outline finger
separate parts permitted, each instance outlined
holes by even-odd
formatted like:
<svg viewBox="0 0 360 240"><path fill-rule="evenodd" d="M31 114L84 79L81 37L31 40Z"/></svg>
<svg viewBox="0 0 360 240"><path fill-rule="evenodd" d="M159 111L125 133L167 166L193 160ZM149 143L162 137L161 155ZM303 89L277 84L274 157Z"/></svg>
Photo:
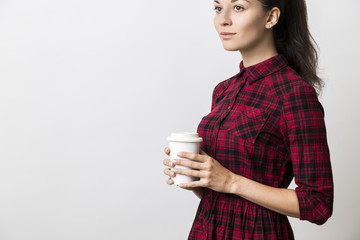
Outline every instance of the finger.
<svg viewBox="0 0 360 240"><path fill-rule="evenodd" d="M170 153L170 148L169 147L165 147L164 151L168 156Z"/></svg>
<svg viewBox="0 0 360 240"><path fill-rule="evenodd" d="M163 162L164 165L167 166L171 167L175 167L175 164L169 159L164 159Z"/></svg>
<svg viewBox="0 0 360 240"><path fill-rule="evenodd" d="M205 162L206 160L204 155L196 154L197 153L185 152L180 152L176 154L180 157L189 159L200 162Z"/></svg>
<svg viewBox="0 0 360 240"><path fill-rule="evenodd" d="M203 171L193 170L189 169L175 168L171 170L177 174L180 174L190 176L196 177L203 178L207 176L207 173Z"/></svg>
<svg viewBox="0 0 360 240"><path fill-rule="evenodd" d="M170 178L168 179L167 180L167 184L170 185L174 184L174 180Z"/></svg>
<svg viewBox="0 0 360 240"><path fill-rule="evenodd" d="M165 169L164 170L164 174L168 175L170 177L175 177L176 175L176 173L172 171L170 170L172 169L167 168Z"/></svg>
<svg viewBox="0 0 360 240"><path fill-rule="evenodd" d="M175 161L176 165L179 165L187 167L194 169L205 170L207 169L205 164L201 162L192 161L192 160L175 159L172 161Z"/></svg>
<svg viewBox="0 0 360 240"><path fill-rule="evenodd" d="M200 182L202 181L194 181L192 182L179 184L178 186L185 189L190 188L199 187L203 187L202 183Z"/></svg>

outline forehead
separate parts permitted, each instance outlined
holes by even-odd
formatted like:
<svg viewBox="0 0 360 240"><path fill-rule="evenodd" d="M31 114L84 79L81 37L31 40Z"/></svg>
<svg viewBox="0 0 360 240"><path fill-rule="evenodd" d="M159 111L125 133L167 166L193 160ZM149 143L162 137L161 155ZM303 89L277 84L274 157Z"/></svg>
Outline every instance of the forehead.
<svg viewBox="0 0 360 240"><path fill-rule="evenodd" d="M250 3L250 0L231 0L231 3L238 2L238 1L242 2L246 2ZM214 2L220 4L220 2L218 0L214 0Z"/></svg>

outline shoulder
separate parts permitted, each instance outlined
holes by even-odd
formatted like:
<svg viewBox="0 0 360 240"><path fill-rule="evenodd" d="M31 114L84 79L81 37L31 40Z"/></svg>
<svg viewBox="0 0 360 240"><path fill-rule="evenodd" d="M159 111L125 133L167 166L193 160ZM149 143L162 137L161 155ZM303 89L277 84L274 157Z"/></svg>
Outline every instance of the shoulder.
<svg viewBox="0 0 360 240"><path fill-rule="evenodd" d="M272 78L273 84L273 89L278 99L280 99L282 103L282 112L303 112L303 114L306 112L315 112L324 116L325 114L324 108L318 98L318 95L316 89L312 85L307 82L294 70L289 66L276 73L278 77Z"/></svg>
<svg viewBox="0 0 360 240"><path fill-rule="evenodd" d="M235 75L231 77L218 83L214 88L213 91L213 97L219 96L220 95L225 92L228 88L234 81L237 75Z"/></svg>
<svg viewBox="0 0 360 240"><path fill-rule="evenodd" d="M317 93L314 87L303 79L296 71L289 66L286 66L271 76L271 81L272 93L278 98L284 101L288 101L292 96L296 95L300 95L307 94L305 95L317 98Z"/></svg>

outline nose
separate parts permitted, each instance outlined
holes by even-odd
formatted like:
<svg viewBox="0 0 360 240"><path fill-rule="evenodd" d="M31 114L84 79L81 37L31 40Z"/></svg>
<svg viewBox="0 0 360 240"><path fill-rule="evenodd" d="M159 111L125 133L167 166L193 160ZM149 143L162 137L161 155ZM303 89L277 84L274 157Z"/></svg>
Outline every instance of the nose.
<svg viewBox="0 0 360 240"><path fill-rule="evenodd" d="M224 12L221 17L220 21L220 25L223 26L231 25L232 23L230 13L226 12Z"/></svg>

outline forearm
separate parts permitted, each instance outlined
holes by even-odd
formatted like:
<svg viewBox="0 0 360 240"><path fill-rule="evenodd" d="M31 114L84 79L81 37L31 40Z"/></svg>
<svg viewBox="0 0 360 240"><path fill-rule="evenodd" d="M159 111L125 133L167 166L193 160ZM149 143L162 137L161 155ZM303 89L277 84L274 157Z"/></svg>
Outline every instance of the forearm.
<svg viewBox="0 0 360 240"><path fill-rule="evenodd" d="M235 194L244 198L259 205L281 214L293 217L299 218L299 205L297 196L295 190L290 189L286 189L271 187L257 182L239 175L233 174L232 179L230 183L230 193Z"/></svg>

